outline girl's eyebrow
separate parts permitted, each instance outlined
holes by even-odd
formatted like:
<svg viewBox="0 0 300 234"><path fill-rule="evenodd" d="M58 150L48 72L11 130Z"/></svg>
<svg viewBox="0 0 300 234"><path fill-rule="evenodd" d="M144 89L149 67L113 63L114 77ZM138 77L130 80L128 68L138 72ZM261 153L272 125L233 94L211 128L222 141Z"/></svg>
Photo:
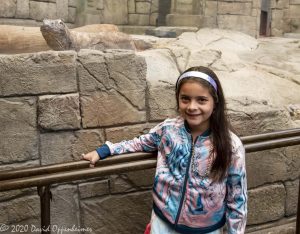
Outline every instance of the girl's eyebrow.
<svg viewBox="0 0 300 234"><path fill-rule="evenodd" d="M180 94L180 97L192 97L190 95L184 94ZM195 98L209 98L207 96L203 96L199 95L201 96L195 96Z"/></svg>

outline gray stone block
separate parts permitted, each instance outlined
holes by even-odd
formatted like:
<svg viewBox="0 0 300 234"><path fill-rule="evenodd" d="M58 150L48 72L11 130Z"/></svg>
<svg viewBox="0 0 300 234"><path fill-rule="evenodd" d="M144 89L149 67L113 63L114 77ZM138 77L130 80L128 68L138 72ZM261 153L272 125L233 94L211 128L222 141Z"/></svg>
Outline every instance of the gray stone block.
<svg viewBox="0 0 300 234"><path fill-rule="evenodd" d="M290 4L291 4L298 5L296 4L300 5L300 0L290 0Z"/></svg>
<svg viewBox="0 0 300 234"><path fill-rule="evenodd" d="M112 175L108 178L110 178L110 191L112 194L117 193L126 193L134 191L143 190L147 188L151 188L153 184L155 172L155 169L146 169L148 170L143 170L130 172L118 175Z"/></svg>
<svg viewBox="0 0 300 234"><path fill-rule="evenodd" d="M9 229L7 233L11 233L13 232L11 224L28 225L30 231L32 226L39 227L40 219L40 203L39 198L36 194L36 196L26 196L3 202L0 203L0 222L1 224L10 225Z"/></svg>
<svg viewBox="0 0 300 234"><path fill-rule="evenodd" d="M167 118L171 118L177 116L177 111L175 93L174 88L175 90L175 86L165 86L161 87L152 87L149 89L149 93L150 119L158 121L159 120L163 120Z"/></svg>
<svg viewBox="0 0 300 234"><path fill-rule="evenodd" d="M17 4L16 6L16 1L14 0L7 0L5 1L1 1L0 13L0 17L11 18L13 18L15 16L16 12Z"/></svg>
<svg viewBox="0 0 300 234"><path fill-rule="evenodd" d="M218 15L217 14L218 6L219 1L207 1L206 4L206 8L205 6L204 13L205 17L214 16Z"/></svg>
<svg viewBox="0 0 300 234"><path fill-rule="evenodd" d="M299 172L296 168L300 168L300 163L299 154L300 146L292 146L285 148L281 149L267 150L260 152L251 153L247 154L246 160L248 179L248 184L249 188L256 187L265 184L269 183L273 183L281 181L286 181L295 180L299 176Z"/></svg>
<svg viewBox="0 0 300 234"><path fill-rule="evenodd" d="M14 190L4 191L0 192L0 203L5 202L11 200L17 199L21 197L24 197L30 195L36 195L37 193L36 188L34 187L30 188L27 188ZM2 169L0 166L0 169L1 171L6 170L8 170L7 165L5 169L4 166ZM28 166L39 166L39 164L34 164L36 165L25 165Z"/></svg>
<svg viewBox="0 0 300 234"><path fill-rule="evenodd" d="M288 8L290 3L290 5L293 5L295 2L296 1L298 0L293 0L295 1L291 0L290 2L288 1L282 0L278 0L276 1L270 1L270 7L272 10L279 9Z"/></svg>
<svg viewBox="0 0 300 234"><path fill-rule="evenodd" d="M54 130L80 129L81 117L79 107L79 94L67 94L65 95L54 95L40 96L38 103L39 107L38 120L39 126L45 129Z"/></svg>
<svg viewBox="0 0 300 234"><path fill-rule="evenodd" d="M285 147L283 151L286 158L287 169L288 175L287 180L294 180L298 178L299 178L300 159L299 156L300 149L300 145L297 145L293 146Z"/></svg>
<svg viewBox="0 0 300 234"><path fill-rule="evenodd" d="M17 95L29 95L59 93L77 92L75 52L71 51L63 52L57 52L49 51L51 52L46 52L27 54L21 54L6 56L0 56L0 88L1 86L0 95L2 96Z"/></svg>
<svg viewBox="0 0 300 234"><path fill-rule="evenodd" d="M159 0L152 0L151 3L151 13L158 13L159 9L161 6L159 6L160 2L163 6L163 2L162 4Z"/></svg>
<svg viewBox="0 0 300 234"><path fill-rule="evenodd" d="M105 130L105 134L108 140L112 142L119 142L125 139L132 139L141 135L142 134L148 133L148 132L152 126L153 128L155 124L138 124L140 125L121 126L123 127L107 128Z"/></svg>
<svg viewBox="0 0 300 234"><path fill-rule="evenodd" d="M15 17L18 18L25 18L23 19L29 18L29 0L17 0L16 13Z"/></svg>
<svg viewBox="0 0 300 234"><path fill-rule="evenodd" d="M142 110L138 110L133 104L133 103L117 91L113 90L108 91L103 91L90 93L89 95L81 95L81 105L83 117L82 120L83 126L84 128L91 127L97 127L112 126L118 124L124 124L142 122L146 121L146 112ZM139 101L145 101L144 99L140 98Z"/></svg>
<svg viewBox="0 0 300 234"><path fill-rule="evenodd" d="M30 18L38 21L42 21L45 18L52 19L56 19L57 17L57 12L56 3L44 2L31 1L30 0L29 5Z"/></svg>
<svg viewBox="0 0 300 234"><path fill-rule="evenodd" d="M173 9L172 13L181 14L179 15L184 15L193 14L193 12L197 9L194 9L193 0L188 0L178 1L178 0L173 2L174 9Z"/></svg>
<svg viewBox="0 0 300 234"><path fill-rule="evenodd" d="M227 98L229 111L228 113L231 121L235 129L240 136L246 135L250 135L273 131L288 128L292 125L290 117L288 111L283 108L275 107L270 105L265 101L262 100L260 101L247 97L242 97L238 100L232 99Z"/></svg>
<svg viewBox="0 0 300 234"><path fill-rule="evenodd" d="M72 147L76 141L76 139L73 133L69 132L60 132L58 133L47 133L41 134L40 139L40 146L41 164L44 165L57 163L70 162L75 160L79 160L79 158L74 158L72 150Z"/></svg>
<svg viewBox="0 0 300 234"><path fill-rule="evenodd" d="M75 132L76 140L73 146L72 147L72 152L73 156L77 159L81 159L83 153L87 153L92 151L94 150L105 142L104 138L104 134L103 130L99 129L93 129L89 130L83 130L77 131Z"/></svg>
<svg viewBox="0 0 300 234"><path fill-rule="evenodd" d="M89 79L93 80L94 87L99 87L101 91L97 90L93 92L85 93L81 97L81 105L83 116L83 126L86 127L107 126L119 123L132 123L144 121L146 120L145 108L145 95L146 85L145 62L143 58L134 54L133 52L125 51L120 51L117 53L106 53L104 59L101 54L95 55L94 59L100 57L101 75L97 74L95 71L99 70L99 64L91 57L87 59L84 55L80 56L79 57L86 71L80 72L80 81ZM91 85L89 89L94 89Z"/></svg>
<svg viewBox="0 0 300 234"><path fill-rule="evenodd" d="M257 19L256 17L252 17L249 13L249 17L247 14L246 16L242 15L218 15L217 18L217 24L220 29L228 29L238 31L245 33L254 37L258 35L257 34L258 30L256 21ZM255 33L252 32L254 31Z"/></svg>
<svg viewBox="0 0 300 234"><path fill-rule="evenodd" d="M147 14L129 14L128 17L128 24L131 25L144 26L142 25L148 26L150 21L150 16Z"/></svg>
<svg viewBox="0 0 300 234"><path fill-rule="evenodd" d="M149 14L150 12L151 7L151 3L149 2L136 2L136 13L139 14Z"/></svg>
<svg viewBox="0 0 300 234"><path fill-rule="evenodd" d="M268 183L272 183L287 179L288 175L287 163L288 163L285 156L280 149L274 149L276 150L271 150L259 152L251 153L247 154L246 161L247 170L248 184L249 189Z"/></svg>
<svg viewBox="0 0 300 234"><path fill-rule="evenodd" d="M66 234L71 232L69 231L64 231L63 229L71 228L73 227L80 228L80 219L78 209L79 211L79 201L77 187L76 185L61 185L51 189L52 196L51 205L51 223L53 231L61 229L61 233ZM79 234L79 231L72 231L71 233Z"/></svg>
<svg viewBox="0 0 300 234"><path fill-rule="evenodd" d="M68 17L67 22L74 23L75 23L76 19L76 8L72 7L69 7L68 10Z"/></svg>
<svg viewBox="0 0 300 234"><path fill-rule="evenodd" d="M106 195L109 194L109 181L107 180L100 180L102 181L97 181L93 182L83 183L79 184L79 190L80 198L83 199L89 198Z"/></svg>
<svg viewBox="0 0 300 234"><path fill-rule="evenodd" d="M94 233L120 233L124 234L143 233L146 225L150 220L151 212L152 198L150 190L145 192L139 192L122 195L107 196L99 198L87 199L81 202L81 206L83 225L92 229Z"/></svg>
<svg viewBox="0 0 300 234"><path fill-rule="evenodd" d="M33 160L38 158L38 133L36 123L36 98L23 97L25 98L0 98L0 133L1 137L0 146L0 164L5 163L9 163L20 162L28 160Z"/></svg>
<svg viewBox="0 0 300 234"><path fill-rule="evenodd" d="M286 209L285 212L286 216L296 215L297 213L298 202L299 190L299 178L298 180L290 181L285 182L286 194L286 198L285 205Z"/></svg>
<svg viewBox="0 0 300 234"><path fill-rule="evenodd" d="M128 12L129 14L133 14L136 13L136 9L135 0L128 0Z"/></svg>
<svg viewBox="0 0 300 234"><path fill-rule="evenodd" d="M69 0L68 4L70 8L71 7L76 7L74 8L78 7L79 4L77 3L79 3L78 0Z"/></svg>
<svg viewBox="0 0 300 234"><path fill-rule="evenodd" d="M183 26L200 27L198 28L202 27L203 23L203 16L201 15L186 15L172 14L168 14L166 18L166 25L169 26Z"/></svg>
<svg viewBox="0 0 300 234"><path fill-rule="evenodd" d="M57 18L61 19L65 22L69 21L68 20L68 0L60 0L56 2L56 6L57 12L56 14Z"/></svg>
<svg viewBox="0 0 300 234"><path fill-rule="evenodd" d="M222 1L218 3L218 7L217 12L219 14L224 14L241 15L247 16L251 15L252 5L252 3L248 2L222 2Z"/></svg>
<svg viewBox="0 0 300 234"><path fill-rule="evenodd" d="M272 185L265 186L250 190L248 193L249 197L248 208L248 214L247 225L258 224L269 222L273 221L278 220L284 216L285 210L285 201L286 197L284 185L280 184L274 184Z"/></svg>
<svg viewBox="0 0 300 234"><path fill-rule="evenodd" d="M158 25L158 23L159 13L152 13L150 14L149 25L154 26Z"/></svg>
<svg viewBox="0 0 300 234"><path fill-rule="evenodd" d="M105 10L103 12L103 23L118 24L122 25L128 23L128 11L127 0L104 0L103 2L103 6Z"/></svg>
<svg viewBox="0 0 300 234"><path fill-rule="evenodd" d="M86 49L80 51L78 54L79 61L77 67L79 79L80 92L83 94L88 94L93 91L111 89L115 83L110 79L105 60L105 54L100 51L84 50Z"/></svg>
<svg viewBox="0 0 300 234"><path fill-rule="evenodd" d="M169 50L165 49L162 49L155 52L152 50L144 51L139 54L144 57L147 63L147 78L149 93L148 99L149 107L149 117L151 121L155 121L162 120L168 117L173 117L177 115L176 108L176 100L175 96L174 87L176 81L179 73Z"/></svg>
<svg viewBox="0 0 300 234"><path fill-rule="evenodd" d="M263 228L256 231L250 231L246 233L257 234L295 234L296 232L296 224L295 222L293 223L281 224L271 227L270 228L270 224L268 228Z"/></svg>
<svg viewBox="0 0 300 234"><path fill-rule="evenodd" d="M28 19L18 19L12 18L14 19L8 18L0 18L0 24L3 25L14 25L12 26L19 25L29 27L37 27L41 26L41 22L37 22L36 20Z"/></svg>

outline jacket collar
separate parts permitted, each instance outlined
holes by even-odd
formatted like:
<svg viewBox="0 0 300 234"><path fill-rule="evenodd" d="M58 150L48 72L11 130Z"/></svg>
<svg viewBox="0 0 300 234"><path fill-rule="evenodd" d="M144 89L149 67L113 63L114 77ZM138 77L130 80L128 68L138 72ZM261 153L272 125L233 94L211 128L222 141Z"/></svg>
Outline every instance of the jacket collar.
<svg viewBox="0 0 300 234"><path fill-rule="evenodd" d="M204 131L201 135L198 136L203 137L204 137L204 138L209 136L211 134L211 130L209 127L208 129ZM186 131L190 134L191 134L191 131L189 126L186 120L184 120L184 126Z"/></svg>

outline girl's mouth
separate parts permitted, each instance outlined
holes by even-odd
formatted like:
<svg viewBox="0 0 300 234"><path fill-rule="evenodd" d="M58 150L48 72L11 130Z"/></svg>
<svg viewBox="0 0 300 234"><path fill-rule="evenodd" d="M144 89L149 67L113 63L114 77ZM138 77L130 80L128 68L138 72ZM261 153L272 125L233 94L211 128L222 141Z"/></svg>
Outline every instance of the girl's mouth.
<svg viewBox="0 0 300 234"><path fill-rule="evenodd" d="M200 116L200 114L196 114L186 113L187 116L194 117Z"/></svg>

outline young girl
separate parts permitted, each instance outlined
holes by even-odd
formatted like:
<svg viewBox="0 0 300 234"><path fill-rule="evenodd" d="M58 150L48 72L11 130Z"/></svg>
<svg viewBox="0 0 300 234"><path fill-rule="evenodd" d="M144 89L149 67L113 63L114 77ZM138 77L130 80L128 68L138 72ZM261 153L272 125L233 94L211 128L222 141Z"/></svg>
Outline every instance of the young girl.
<svg viewBox="0 0 300 234"><path fill-rule="evenodd" d="M229 125L226 114L224 97L221 85L217 76L213 71L205 67L193 67L180 74L176 84L176 99L180 116L173 119L167 119L149 131L150 132L135 139L114 144L108 142L94 151L82 156L93 165L99 160L111 155L141 151L158 151L156 171L153 188L153 209L151 221L151 234L196 234L209 233L217 234L222 233L222 228L226 222L228 234L241 234L245 232L247 209L247 195L245 161L245 153L244 148L239 138L229 130Z"/></svg>

